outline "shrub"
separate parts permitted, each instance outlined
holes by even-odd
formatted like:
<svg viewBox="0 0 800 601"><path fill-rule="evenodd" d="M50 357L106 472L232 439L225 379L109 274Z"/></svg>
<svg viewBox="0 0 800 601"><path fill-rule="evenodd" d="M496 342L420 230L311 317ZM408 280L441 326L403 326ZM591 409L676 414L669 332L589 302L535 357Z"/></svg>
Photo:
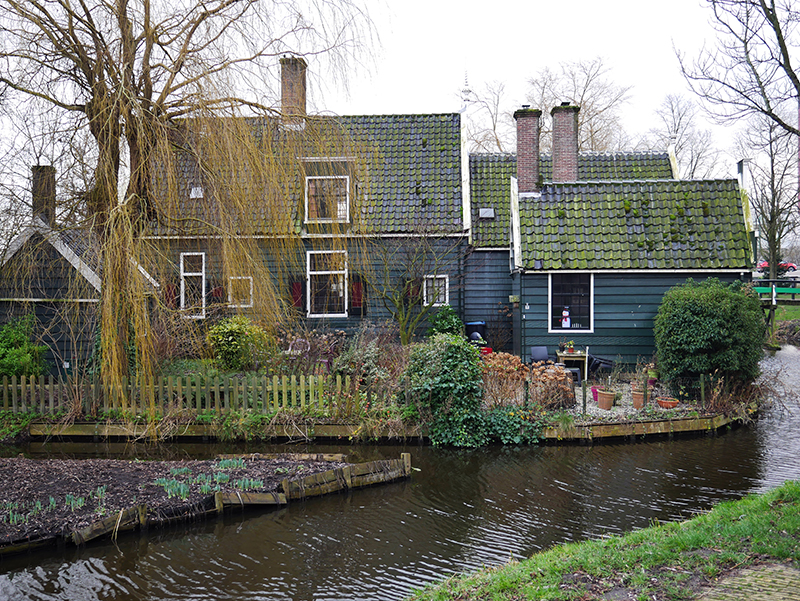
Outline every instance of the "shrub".
<svg viewBox="0 0 800 601"><path fill-rule="evenodd" d="M428 336L432 336L439 333L443 333L457 335L463 334L464 330L464 324L454 309L449 305L443 305L433 316L429 318L430 326L428 332Z"/></svg>
<svg viewBox="0 0 800 601"><path fill-rule="evenodd" d="M492 408L496 406L519 405L524 401L524 383L529 371L518 356L500 352L484 355L482 362L482 378L483 400L484 408Z"/></svg>
<svg viewBox="0 0 800 601"><path fill-rule="evenodd" d="M408 390L418 409L421 416L431 418L431 436L433 443L458 446L479 446L487 442L483 426L483 417L480 411L481 385L481 371L479 351L462 337L449 334L436 334L427 341L419 344L412 349L408 368L406 373Z"/></svg>
<svg viewBox="0 0 800 601"><path fill-rule="evenodd" d="M529 403L546 410L552 410L572 407L576 401L574 393L572 373L565 368L548 361L543 361L532 364L529 379Z"/></svg>
<svg viewBox="0 0 800 601"><path fill-rule="evenodd" d="M28 315L13 319L0 328L0 376L39 376L47 372L49 366L44 358L48 347L33 344L31 340L34 323L34 315Z"/></svg>
<svg viewBox="0 0 800 601"><path fill-rule="evenodd" d="M758 376L766 330L760 305L756 296L739 281L727 286L713 278L698 284L690 279L685 284L674 287L665 294L655 319L655 343L660 376L667 381L682 378L696 378L703 374L717 373L733 384L751 382Z"/></svg>
<svg viewBox="0 0 800 601"><path fill-rule="evenodd" d="M223 320L209 329L207 338L212 349L214 358L221 368L232 370L241 370L252 369L258 362L260 357L268 352L270 346L268 338L264 330L243 316L234 316Z"/></svg>
<svg viewBox="0 0 800 601"><path fill-rule="evenodd" d="M336 374L357 379L362 386L374 387L389 378L389 371L382 366L382 353L377 336L368 329L361 329L347 342L344 348L334 362L333 372Z"/></svg>

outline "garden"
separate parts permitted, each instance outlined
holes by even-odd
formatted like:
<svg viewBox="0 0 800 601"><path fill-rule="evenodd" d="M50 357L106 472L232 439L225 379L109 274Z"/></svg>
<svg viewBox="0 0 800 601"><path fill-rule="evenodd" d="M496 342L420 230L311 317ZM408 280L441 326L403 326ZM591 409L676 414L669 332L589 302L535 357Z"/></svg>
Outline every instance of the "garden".
<svg viewBox="0 0 800 601"><path fill-rule="evenodd" d="M390 324L366 323L355 333L265 326L241 315L218 319L190 344L170 344L149 379L132 355L129 378L123 379L123 388L105 387L88 377L56 382L45 376L44 348L31 343L33 322L28 316L0 328L0 375L3 379L0 438L15 437L35 419L57 424L85 421L143 424L149 437L167 438L182 434L192 424L204 425L219 439L270 438L270 427L283 426L307 437L319 424L349 424L352 438L363 440L427 436L434 445L472 447L490 444L529 444L539 441L545 428L613 421L638 421L713 414L743 414L760 395L756 381L765 333L758 300L746 286L709 280L675 287L666 294L655 320L656 354L631 367L618 362L611 371L599 371L582 387L574 387L572 372L551 360L526 365L517 356L500 352L485 354L464 336L464 325L451 307L445 305L431 317L429 330L420 341L403 346Z"/></svg>

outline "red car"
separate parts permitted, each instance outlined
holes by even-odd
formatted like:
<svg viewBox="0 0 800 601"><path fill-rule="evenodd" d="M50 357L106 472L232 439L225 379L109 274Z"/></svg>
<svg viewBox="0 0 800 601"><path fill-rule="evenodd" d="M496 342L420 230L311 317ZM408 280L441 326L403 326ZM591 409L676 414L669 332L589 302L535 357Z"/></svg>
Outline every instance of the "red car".
<svg viewBox="0 0 800 601"><path fill-rule="evenodd" d="M793 272L797 270L797 265L791 262L784 261L779 263L778 268L779 272ZM763 260L757 264L757 272L763 272L769 270L769 265L767 261Z"/></svg>

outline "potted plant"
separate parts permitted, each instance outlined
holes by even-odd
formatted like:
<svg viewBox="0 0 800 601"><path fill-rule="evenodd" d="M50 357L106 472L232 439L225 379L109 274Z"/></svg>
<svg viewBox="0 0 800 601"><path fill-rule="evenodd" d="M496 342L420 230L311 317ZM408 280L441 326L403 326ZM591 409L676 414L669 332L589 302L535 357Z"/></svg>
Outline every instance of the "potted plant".
<svg viewBox="0 0 800 601"><path fill-rule="evenodd" d="M575 341L571 340L565 343L567 353L574 353L574 342Z"/></svg>
<svg viewBox="0 0 800 601"><path fill-rule="evenodd" d="M611 410L616 396L616 392L612 389L608 389L602 386L597 388L597 400L599 408L606 410Z"/></svg>
<svg viewBox="0 0 800 601"><path fill-rule="evenodd" d="M566 342L565 338L561 338L559 342L559 350L560 352L564 352L566 347Z"/></svg>
<svg viewBox="0 0 800 601"><path fill-rule="evenodd" d="M679 402L678 399L667 397L661 397L655 400L659 406L663 408L670 409L675 408Z"/></svg>

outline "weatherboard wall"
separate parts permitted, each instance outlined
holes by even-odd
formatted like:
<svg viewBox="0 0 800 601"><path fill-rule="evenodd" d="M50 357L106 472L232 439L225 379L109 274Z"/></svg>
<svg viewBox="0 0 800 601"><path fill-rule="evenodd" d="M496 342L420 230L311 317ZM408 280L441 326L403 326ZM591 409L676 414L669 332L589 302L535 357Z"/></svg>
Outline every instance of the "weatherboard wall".
<svg viewBox="0 0 800 601"><path fill-rule="evenodd" d="M519 345L524 356L528 356L530 347L546 345L551 355L556 352L560 339L572 340L579 349L589 345L591 355L618 360L628 364L635 364L639 358L650 358L655 351L653 327L655 316L665 292L676 285L682 284L690 277L697 281L702 281L710 277L716 277L725 283L740 279L739 274L731 273L720 274L711 272L683 275L675 273L654 272L650 273L610 273L594 272L594 312L593 333L568 330L548 333L548 274L525 274L520 277Z"/></svg>
<svg viewBox="0 0 800 601"><path fill-rule="evenodd" d="M513 294L510 273L508 250L475 250L465 259L464 284L464 323L483 321L487 326L487 342L493 349L511 352L513 340L513 323L510 315L511 307L509 296Z"/></svg>

